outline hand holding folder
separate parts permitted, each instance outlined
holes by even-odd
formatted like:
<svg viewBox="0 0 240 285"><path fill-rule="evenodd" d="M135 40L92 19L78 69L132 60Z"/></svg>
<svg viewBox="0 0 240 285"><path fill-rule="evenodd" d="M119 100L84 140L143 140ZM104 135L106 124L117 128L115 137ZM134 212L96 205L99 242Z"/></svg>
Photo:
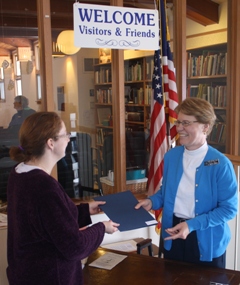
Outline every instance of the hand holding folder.
<svg viewBox="0 0 240 285"><path fill-rule="evenodd" d="M135 209L135 207L138 203L138 200L134 196L131 191L127 190L127 191L117 193L104 196L94 197L94 201L106 201L106 203L100 206L101 209L111 220L120 224L119 231L126 231L146 227L147 227L158 223L151 214L141 207L140 209Z"/></svg>

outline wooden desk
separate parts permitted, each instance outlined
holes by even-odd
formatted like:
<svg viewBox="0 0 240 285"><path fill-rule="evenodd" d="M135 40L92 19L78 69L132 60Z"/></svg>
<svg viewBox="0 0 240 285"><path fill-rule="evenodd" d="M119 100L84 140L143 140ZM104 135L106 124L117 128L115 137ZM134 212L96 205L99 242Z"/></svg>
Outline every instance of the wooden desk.
<svg viewBox="0 0 240 285"><path fill-rule="evenodd" d="M191 285L195 284L200 285L210 285L212 281L217 282L218 285L223 284L236 285L240 285L240 271L235 271L215 268L211 268L192 264L169 261L163 259L130 253L121 253L129 256L111 270L104 270L89 266L87 265L108 251L112 251L99 248L99 249L90 256L86 265L83 270L84 278L84 284L88 285L144 285L148 284L155 285L172 285L170 284L179 285Z"/></svg>

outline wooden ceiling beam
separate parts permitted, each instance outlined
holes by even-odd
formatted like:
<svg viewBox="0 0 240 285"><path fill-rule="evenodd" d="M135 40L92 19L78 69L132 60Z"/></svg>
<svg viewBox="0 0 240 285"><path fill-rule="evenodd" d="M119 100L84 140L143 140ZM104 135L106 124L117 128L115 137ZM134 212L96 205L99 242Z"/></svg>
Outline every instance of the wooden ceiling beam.
<svg viewBox="0 0 240 285"><path fill-rule="evenodd" d="M187 18L188 18L196 22L205 26L213 24L217 24L219 21L219 14L218 12L219 4L216 3L210 0L187 0Z"/></svg>
<svg viewBox="0 0 240 285"><path fill-rule="evenodd" d="M16 37L23 36L37 36L37 12L36 1L17 0L7 1L0 0L1 2L0 19L1 17L0 26L0 36L14 36L12 32L16 31ZM187 17L203 25L208 25L218 23L219 19L218 10L219 4L216 3L210 0L187 0ZM59 31L66 29L73 29L73 6L74 0L50 0L51 10L51 22L52 30L56 33ZM124 6L129 7L142 7L154 8L154 1L150 0L124 0ZM102 0L98 1L94 0L83 0L82 3L95 4L100 4L109 5L110 1L108 0ZM168 0L168 2L172 2L172 0Z"/></svg>

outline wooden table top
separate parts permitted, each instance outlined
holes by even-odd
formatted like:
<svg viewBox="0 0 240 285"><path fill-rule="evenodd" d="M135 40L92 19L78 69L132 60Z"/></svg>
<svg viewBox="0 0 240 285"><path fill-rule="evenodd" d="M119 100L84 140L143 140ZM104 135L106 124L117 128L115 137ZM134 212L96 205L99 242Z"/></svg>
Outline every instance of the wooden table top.
<svg viewBox="0 0 240 285"><path fill-rule="evenodd" d="M203 266L166 260L155 257L140 255L134 253L116 252L120 254L127 255L129 256L126 258L111 270L101 269L89 266L87 265L109 251L114 252L110 250L100 248L92 254L88 259L88 261L83 270L84 278L84 284L87 285L130 285L158 285L162 284L167 285L190 285L194 284L203 285L224 285L222 284L236 285L240 285L240 272L236 271Z"/></svg>

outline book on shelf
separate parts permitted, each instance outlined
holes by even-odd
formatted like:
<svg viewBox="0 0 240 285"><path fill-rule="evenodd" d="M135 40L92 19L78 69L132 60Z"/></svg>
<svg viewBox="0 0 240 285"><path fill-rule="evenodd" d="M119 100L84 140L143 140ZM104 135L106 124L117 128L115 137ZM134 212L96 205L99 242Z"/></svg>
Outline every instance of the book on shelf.
<svg viewBox="0 0 240 285"><path fill-rule="evenodd" d="M130 64L132 65L125 64L124 69L124 77L125 81L139 81L143 79L142 74L142 63L137 62L135 63Z"/></svg>
<svg viewBox="0 0 240 285"><path fill-rule="evenodd" d="M145 105L149 105L151 103L152 91L152 86L150 85L146 85L144 95L144 101Z"/></svg>
<svg viewBox="0 0 240 285"><path fill-rule="evenodd" d="M225 128L226 130L226 125L223 123L219 123L221 122L214 124L212 131L210 135L210 141L216 143L224 143L222 142L226 139L223 138L223 133L227 132L226 131ZM224 135L225 137L225 134Z"/></svg>
<svg viewBox="0 0 240 285"><path fill-rule="evenodd" d="M225 144L226 142L226 125L224 125L222 132L221 139L220 137L220 142L221 144Z"/></svg>
<svg viewBox="0 0 240 285"><path fill-rule="evenodd" d="M152 79L152 75L154 67L154 62L153 58L147 61L146 62L146 77L144 77L148 80L151 80Z"/></svg>
<svg viewBox="0 0 240 285"><path fill-rule="evenodd" d="M217 72L219 72L216 74L222 75L226 74L227 62L227 53L221 53L219 56L219 60L217 68Z"/></svg>
<svg viewBox="0 0 240 285"><path fill-rule="evenodd" d="M141 88L131 88L130 90L129 101L127 102L131 103L129 102L136 104L143 105L144 103L144 94L142 86Z"/></svg>
<svg viewBox="0 0 240 285"><path fill-rule="evenodd" d="M95 80L95 84L110 83L111 81L111 68L105 67L100 67L100 69L95 71L95 77L94 75Z"/></svg>
<svg viewBox="0 0 240 285"><path fill-rule="evenodd" d="M211 75L214 75L212 76L216 75L217 62L218 56L216 53L214 56L213 54L213 59L212 70Z"/></svg>
<svg viewBox="0 0 240 285"><path fill-rule="evenodd" d="M198 92L199 88L199 85L196 85L188 84L187 96L190 97L197 97Z"/></svg>
<svg viewBox="0 0 240 285"><path fill-rule="evenodd" d="M213 55L208 55L208 59L207 70L207 74L205 75L210 76L212 74L212 70L213 60Z"/></svg>
<svg viewBox="0 0 240 285"><path fill-rule="evenodd" d="M95 84L101 83L99 82L100 80L99 71L95 71L95 77L94 75L95 80Z"/></svg>

